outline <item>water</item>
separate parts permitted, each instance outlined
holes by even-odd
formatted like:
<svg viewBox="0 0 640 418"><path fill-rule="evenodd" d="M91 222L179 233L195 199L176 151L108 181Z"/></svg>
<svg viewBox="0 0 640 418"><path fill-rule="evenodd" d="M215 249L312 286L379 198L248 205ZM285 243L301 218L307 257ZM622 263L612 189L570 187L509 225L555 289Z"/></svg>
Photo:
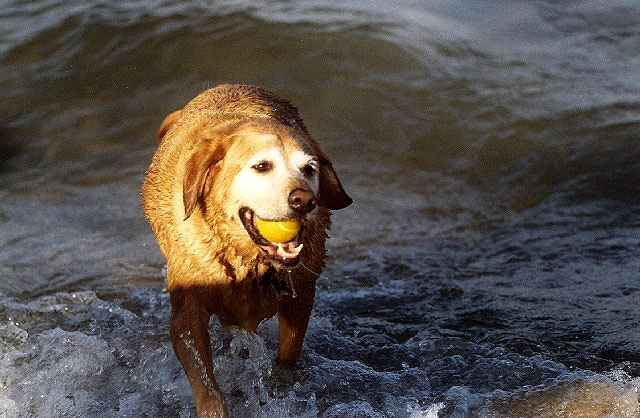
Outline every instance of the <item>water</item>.
<svg viewBox="0 0 640 418"><path fill-rule="evenodd" d="M9 0L0 3L0 303L0 417L84 417L193 416L190 388L167 340L168 305L163 286L163 261L141 214L139 188L155 146L154 134L162 118L205 88L229 81L256 84L280 93L297 104L309 128L331 158L355 204L334 216L329 265L318 282L319 292L299 369L289 373L271 364L277 348L277 323L268 320L255 336L238 331L228 334L212 319L216 374L234 416L371 417L640 416L640 72L640 7L633 1L586 2L402 1L392 7L386 2L222 2L106 2Z"/></svg>

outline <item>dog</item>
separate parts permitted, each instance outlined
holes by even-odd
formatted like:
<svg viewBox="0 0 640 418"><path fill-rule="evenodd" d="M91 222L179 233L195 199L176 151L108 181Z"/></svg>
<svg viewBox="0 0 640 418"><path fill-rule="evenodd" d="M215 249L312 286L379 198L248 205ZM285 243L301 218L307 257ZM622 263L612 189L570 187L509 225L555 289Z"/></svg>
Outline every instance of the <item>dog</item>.
<svg viewBox="0 0 640 418"><path fill-rule="evenodd" d="M201 417L228 417L222 393L213 374L211 344L207 324L214 313L224 327L239 326L253 333L262 321L277 314L279 323L279 348L276 361L283 368L293 368L300 354L315 296L315 282L324 265L326 232L330 226L330 211L344 208L352 203L331 163L308 132L297 110L289 101L258 87L242 85L222 85L200 93L182 109L169 114L162 123L157 134L159 143L142 186L144 212L167 263L166 287L170 295L171 312L169 330L173 348L191 384L197 415ZM295 237L283 243L268 241L257 226L259 221L292 221L300 227Z"/></svg>

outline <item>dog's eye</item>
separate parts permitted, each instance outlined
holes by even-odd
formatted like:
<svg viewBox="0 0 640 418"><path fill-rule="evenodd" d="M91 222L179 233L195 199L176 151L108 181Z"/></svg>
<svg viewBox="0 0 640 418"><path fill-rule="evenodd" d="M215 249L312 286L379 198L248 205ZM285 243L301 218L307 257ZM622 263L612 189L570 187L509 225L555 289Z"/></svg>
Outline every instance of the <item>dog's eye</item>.
<svg viewBox="0 0 640 418"><path fill-rule="evenodd" d="M273 166L271 162L267 161L263 161L259 163L252 166L252 168L256 171L261 173L265 173L271 170Z"/></svg>
<svg viewBox="0 0 640 418"><path fill-rule="evenodd" d="M315 166L311 164L306 164L301 170L304 176L307 177L311 177L315 175L316 173L316 168Z"/></svg>

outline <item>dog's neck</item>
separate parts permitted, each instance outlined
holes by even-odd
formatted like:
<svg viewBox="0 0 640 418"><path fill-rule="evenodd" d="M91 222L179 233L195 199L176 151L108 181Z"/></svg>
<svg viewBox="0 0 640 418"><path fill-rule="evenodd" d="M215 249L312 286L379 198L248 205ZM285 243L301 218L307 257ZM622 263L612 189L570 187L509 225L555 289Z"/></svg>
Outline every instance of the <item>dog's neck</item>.
<svg viewBox="0 0 640 418"><path fill-rule="evenodd" d="M283 297L288 296L295 298L297 296L294 284L289 270L282 270L279 272L271 265L264 274L259 279L261 284L264 288L271 286L278 296L279 299Z"/></svg>

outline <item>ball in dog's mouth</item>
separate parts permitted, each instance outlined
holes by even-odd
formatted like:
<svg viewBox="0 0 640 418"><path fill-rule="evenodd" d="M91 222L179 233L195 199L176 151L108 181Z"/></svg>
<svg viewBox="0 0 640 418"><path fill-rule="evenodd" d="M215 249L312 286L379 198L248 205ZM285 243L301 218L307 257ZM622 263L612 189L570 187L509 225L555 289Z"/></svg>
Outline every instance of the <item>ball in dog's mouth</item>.
<svg viewBox="0 0 640 418"><path fill-rule="evenodd" d="M289 242L297 236L300 228L300 220L295 220L272 221L264 220L254 215L254 223L261 235L268 240L273 243L283 244Z"/></svg>
<svg viewBox="0 0 640 418"><path fill-rule="evenodd" d="M286 266L291 266L298 263L298 258L303 246L299 241L301 225L299 220L293 219L276 221L260 219L250 208L244 207L239 210L239 215L242 222L249 235L252 239L269 257Z"/></svg>

